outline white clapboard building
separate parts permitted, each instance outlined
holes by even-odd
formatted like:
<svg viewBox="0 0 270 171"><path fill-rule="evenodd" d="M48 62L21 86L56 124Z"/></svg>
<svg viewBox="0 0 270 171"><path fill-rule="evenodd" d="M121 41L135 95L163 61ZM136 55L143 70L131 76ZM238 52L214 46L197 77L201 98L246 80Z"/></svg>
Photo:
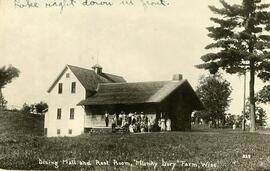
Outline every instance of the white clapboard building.
<svg viewBox="0 0 270 171"><path fill-rule="evenodd" d="M105 127L104 115L90 115L86 116L83 106L76 105L82 100L95 93L99 83L113 83L126 82L122 77L102 72L102 67L96 63L91 69L87 69L70 65L66 65L62 71L55 80L47 91L49 94L48 106L49 106L48 112L45 114L44 133L47 137L58 136L74 136L79 135L83 133L85 128Z"/></svg>
<svg viewBox="0 0 270 171"><path fill-rule="evenodd" d="M123 77L110 74L103 72L100 65L93 66L91 70L73 66L67 65L53 83L48 90L49 96L49 101L48 103L49 109L45 116L44 134L49 137L54 136L74 136L89 132L90 130L105 127L105 113L109 113L109 118L115 114L118 116L123 112L127 114L144 113L149 118L154 120L154 126L157 127L160 118L165 117L171 119L171 130L176 131L183 131L191 129L191 113L195 110L202 110L203 106L196 94L187 80L182 78L182 74L174 74L172 80L166 81L139 82L127 83ZM112 126L110 122L108 126Z"/></svg>

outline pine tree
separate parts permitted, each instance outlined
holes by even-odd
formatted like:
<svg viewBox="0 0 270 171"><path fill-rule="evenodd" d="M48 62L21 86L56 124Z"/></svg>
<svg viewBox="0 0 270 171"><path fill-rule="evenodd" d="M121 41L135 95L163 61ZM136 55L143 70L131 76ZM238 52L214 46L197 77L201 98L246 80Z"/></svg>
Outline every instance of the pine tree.
<svg viewBox="0 0 270 171"><path fill-rule="evenodd" d="M263 87L257 94L257 100L261 103L267 104L265 103L270 103L270 85L267 85Z"/></svg>
<svg viewBox="0 0 270 171"><path fill-rule="evenodd" d="M249 72L250 80L249 85L250 107L251 132L255 132L255 101L254 92L255 78L256 76L265 81L270 81L270 33L269 35L270 27L270 14L269 10L270 4L266 4L259 0L242 0L242 4L237 4L231 5L223 0L220 0L223 8L217 8L214 6L209 6L210 10L219 16L211 18L211 19L217 26L207 28L209 32L208 36L212 38L215 41L207 46L206 49L210 49L217 48L217 53L209 53L201 57L204 63L196 66L197 68L209 70L212 73L216 73L221 69L230 74L241 74Z"/></svg>

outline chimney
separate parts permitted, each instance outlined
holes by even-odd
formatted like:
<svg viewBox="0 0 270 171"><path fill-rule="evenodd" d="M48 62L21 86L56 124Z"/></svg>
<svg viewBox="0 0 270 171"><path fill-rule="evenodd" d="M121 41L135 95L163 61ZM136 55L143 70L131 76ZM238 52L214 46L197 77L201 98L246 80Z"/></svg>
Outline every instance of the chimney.
<svg viewBox="0 0 270 171"><path fill-rule="evenodd" d="M92 68L95 72L95 73L99 75L100 74L102 73L102 68L99 64L95 64Z"/></svg>
<svg viewBox="0 0 270 171"><path fill-rule="evenodd" d="M173 77L174 82L175 81L179 81L183 79L183 75L181 74L174 74Z"/></svg>

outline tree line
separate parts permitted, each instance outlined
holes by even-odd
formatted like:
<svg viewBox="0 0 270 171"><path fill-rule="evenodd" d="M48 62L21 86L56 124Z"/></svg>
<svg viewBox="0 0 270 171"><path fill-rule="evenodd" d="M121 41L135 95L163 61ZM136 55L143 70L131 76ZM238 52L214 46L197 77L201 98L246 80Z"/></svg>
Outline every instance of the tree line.
<svg viewBox="0 0 270 171"><path fill-rule="evenodd" d="M226 80L219 74L211 75L203 76L199 79L199 84L196 88L196 93L199 98L204 105L205 109L201 111L196 111L192 117L192 121L196 124L208 124L212 128L226 128L231 127L235 124L238 127L242 127L243 118L248 121L250 120L250 109L249 100L246 101L245 110L246 111L239 114L235 114L227 113L231 102L232 101L231 94L233 90L231 86L231 83ZM262 99L266 96L269 97L270 94L266 95L264 91L262 96L261 93L262 90L256 94L256 103L255 122L256 126L266 126L267 115L265 110L261 106L262 102L258 99Z"/></svg>

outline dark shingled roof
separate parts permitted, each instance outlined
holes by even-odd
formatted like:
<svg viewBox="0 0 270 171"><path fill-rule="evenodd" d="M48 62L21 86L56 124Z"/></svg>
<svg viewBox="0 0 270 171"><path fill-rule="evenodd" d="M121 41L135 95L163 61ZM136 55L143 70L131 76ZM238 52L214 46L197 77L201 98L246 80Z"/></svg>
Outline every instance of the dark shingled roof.
<svg viewBox="0 0 270 171"><path fill-rule="evenodd" d="M164 81L148 82L126 83L117 83L99 84L96 94L92 96L87 98L86 100L82 100L78 105L88 105L92 106L99 105L105 105L126 104L131 104L154 103L159 103L167 97L177 89L179 88L186 92L188 92L196 98L199 103L199 100L192 88L189 84L187 80L182 80L180 81Z"/></svg>
<svg viewBox="0 0 270 171"><path fill-rule="evenodd" d="M95 73L96 72L92 70L79 67L70 65L67 65L56 80L54 82L49 89L48 91L49 93L60 79L66 70L69 68L77 78L86 90L93 91L95 91L99 83L113 83L126 82L124 78L123 77L110 74L106 73L102 73L99 75Z"/></svg>
<svg viewBox="0 0 270 171"><path fill-rule="evenodd" d="M112 83L122 83L127 81L123 78L124 77L119 76L106 73L102 73L104 72L100 73L100 77L101 76L105 78L111 82Z"/></svg>

